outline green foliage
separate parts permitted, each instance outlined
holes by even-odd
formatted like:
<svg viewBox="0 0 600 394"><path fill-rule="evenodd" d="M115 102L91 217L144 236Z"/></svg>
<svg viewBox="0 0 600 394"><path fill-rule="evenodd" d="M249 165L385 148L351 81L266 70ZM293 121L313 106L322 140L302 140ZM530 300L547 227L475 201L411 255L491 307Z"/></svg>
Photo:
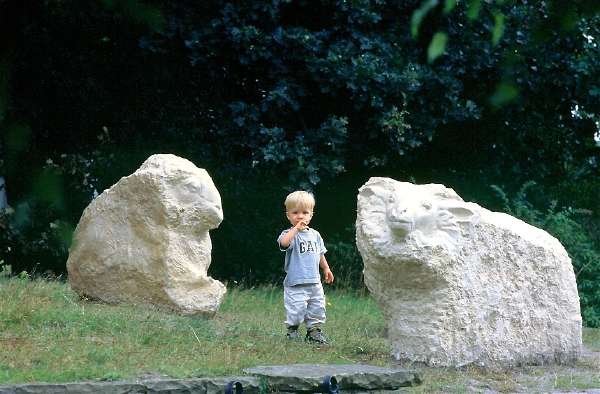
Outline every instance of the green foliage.
<svg viewBox="0 0 600 394"><path fill-rule="evenodd" d="M165 24L165 21L159 7L149 5L144 2L137 0L101 0L101 3L110 11L124 13L132 22L146 25L152 29L159 31L163 29Z"/></svg>
<svg viewBox="0 0 600 394"><path fill-rule="evenodd" d="M407 18L401 7L380 3L341 3L334 6L321 5L323 18L311 18L315 11L311 2L264 4L228 4L221 9L207 6L203 9L190 10L179 7L167 9L166 14L172 16L172 30L145 38L144 48L157 52L175 44L179 37L173 33L179 31L191 62L199 74L209 77L214 82L202 85L209 96L223 99L222 105L211 107L222 121L212 126L229 135L238 135L230 143L240 152L248 152L256 168L279 168L292 183L309 188L356 165L383 165L427 142L439 125L457 120L476 119L479 114L475 106L454 105L462 94L460 82L444 68L434 69L420 64L420 56L402 24ZM429 49L429 59L433 60L445 51L446 33L439 33ZM422 18L438 2L428 2L422 11ZM401 128L389 127L391 119L401 124ZM420 19L413 16L413 32ZM401 142L388 144L389 139ZM207 52L220 55L206 56Z"/></svg>
<svg viewBox="0 0 600 394"><path fill-rule="evenodd" d="M456 6L458 2L458 0L445 0L444 5L444 14L446 14L452 11Z"/></svg>
<svg viewBox="0 0 600 394"><path fill-rule="evenodd" d="M588 0L573 1L562 11L557 2L471 1L286 1L258 2L105 0L88 2L69 0L36 2L20 8L17 2L0 2L0 38L11 50L0 53L0 109L3 119L0 146L0 176L6 178L9 202L14 212L2 221L12 229L0 235L0 257L21 269L64 273L69 230L50 237L51 222L72 229L92 197L136 169L151 153L168 152L184 156L212 174L225 202L225 222L213 233L215 257L211 270L220 278L254 283L279 281L282 263L272 241L286 223L278 209L287 190L302 188L315 190L350 175L358 183L378 174L399 175L436 182L462 174L474 190L490 183L520 182L534 177L543 184L566 178L581 183L598 176L599 152L594 140L600 73L600 25L594 4ZM329 227L326 234L350 268L358 265L349 248L354 235L345 229L354 213L355 189L330 190L347 210L324 222ZM246 220L241 207L247 199L252 203L251 221ZM58 251L50 252L42 234L56 240Z"/></svg>
<svg viewBox="0 0 600 394"><path fill-rule="evenodd" d="M510 197L497 185L492 186L498 196L502 200L504 211L537 227L544 229L561 241L572 260L578 286L581 308L584 324L590 327L600 327L600 246L593 239L587 228L581 222L581 216L588 216L592 213L587 210L579 210L569 207L558 207L556 201L552 201L544 211L535 207L528 197L528 192L532 191L539 195L543 195L543 189L534 182L530 181L523 184L514 196Z"/></svg>
<svg viewBox="0 0 600 394"><path fill-rule="evenodd" d="M473 20L477 18L480 12L482 5L481 0L468 0L467 3L468 3L467 14L468 19Z"/></svg>
<svg viewBox="0 0 600 394"><path fill-rule="evenodd" d="M518 97L519 91L516 85L510 82L500 82L496 87L495 91L490 97L490 103L495 107L501 107L512 101Z"/></svg>
<svg viewBox="0 0 600 394"><path fill-rule="evenodd" d="M431 10L438 5L439 0L424 0L418 9L413 12L411 19L411 32L412 36L416 38L418 35L419 28L423 20L427 14ZM452 6L446 2L445 9L449 11Z"/></svg>
<svg viewBox="0 0 600 394"><path fill-rule="evenodd" d="M493 45L498 45L504 33L505 25L505 16L504 14L500 12L496 12L494 15L494 26L492 34L492 41Z"/></svg>
<svg viewBox="0 0 600 394"><path fill-rule="evenodd" d="M80 154L63 154L53 160L48 158L39 173L34 175L27 186L27 194L21 199L5 210L0 210L0 235L1 255L6 264L10 264L17 273L23 270L40 274L50 271L59 274L64 273L64 268L56 269L57 262L64 266L67 259L73 231L85 204L99 193L98 167L103 170L114 161L97 151L87 158Z"/></svg>
<svg viewBox="0 0 600 394"><path fill-rule="evenodd" d="M428 62L430 63L443 54L447 43L448 37L446 33L440 32L434 33L434 35L428 48L427 54Z"/></svg>
<svg viewBox="0 0 600 394"><path fill-rule="evenodd" d="M25 270L32 272L42 273L55 265L57 261L65 261L73 228L70 224L60 220L57 212L44 204L29 201L20 203L14 210L10 209L5 212L0 212L0 244L3 248L2 253L3 257L0 266L4 264L11 265L16 273Z"/></svg>

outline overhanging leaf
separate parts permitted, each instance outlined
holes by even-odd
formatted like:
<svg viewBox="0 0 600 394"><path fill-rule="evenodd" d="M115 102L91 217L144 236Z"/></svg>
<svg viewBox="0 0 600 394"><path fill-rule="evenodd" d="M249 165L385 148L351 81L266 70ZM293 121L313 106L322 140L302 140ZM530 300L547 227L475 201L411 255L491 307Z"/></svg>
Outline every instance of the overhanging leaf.
<svg viewBox="0 0 600 394"><path fill-rule="evenodd" d="M503 13L499 12L494 14L494 20L495 22L494 27L492 33L492 43L495 47L498 44L504 33L505 27L505 16Z"/></svg>
<svg viewBox="0 0 600 394"><path fill-rule="evenodd" d="M473 20L477 18L479 14L481 7L481 0L468 0L467 15L467 17L471 20Z"/></svg>
<svg viewBox="0 0 600 394"><path fill-rule="evenodd" d="M448 38L447 34L443 32L436 32L433 37L429 45L427 53L428 62L431 63L438 57L444 53Z"/></svg>
<svg viewBox="0 0 600 394"><path fill-rule="evenodd" d="M443 12L446 14L447 14L453 10L456 6L457 4L457 0L445 0L445 3Z"/></svg>
<svg viewBox="0 0 600 394"><path fill-rule="evenodd" d="M411 19L411 33L413 37L417 37L420 25L422 21L430 10L438 5L438 0L426 0L422 2L420 7L413 12Z"/></svg>
<svg viewBox="0 0 600 394"><path fill-rule="evenodd" d="M519 94L519 90L516 85L510 82L502 82L498 84L494 93L490 98L490 103L495 107L500 107L508 103L516 98Z"/></svg>

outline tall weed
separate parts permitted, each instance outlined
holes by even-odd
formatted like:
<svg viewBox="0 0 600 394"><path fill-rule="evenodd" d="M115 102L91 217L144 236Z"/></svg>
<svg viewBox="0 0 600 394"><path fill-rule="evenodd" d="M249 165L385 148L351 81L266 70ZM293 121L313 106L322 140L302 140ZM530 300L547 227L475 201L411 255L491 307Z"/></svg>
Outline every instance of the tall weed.
<svg viewBox="0 0 600 394"><path fill-rule="evenodd" d="M336 234L327 242L328 253L327 257L329 261L334 262L332 267L336 278L334 284L336 288L355 289L360 289L364 287L362 277L363 263L355 242L355 227L345 228L344 233Z"/></svg>

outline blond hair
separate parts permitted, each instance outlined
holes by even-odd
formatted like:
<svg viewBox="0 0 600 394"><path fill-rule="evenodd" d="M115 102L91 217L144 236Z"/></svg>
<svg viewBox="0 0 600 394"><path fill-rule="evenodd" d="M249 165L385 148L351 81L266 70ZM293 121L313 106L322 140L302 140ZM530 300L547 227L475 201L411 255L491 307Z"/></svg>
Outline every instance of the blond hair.
<svg viewBox="0 0 600 394"><path fill-rule="evenodd" d="M284 203L287 211L289 211L294 208L307 208L313 211L315 204L315 199L312 193L304 191L294 191L287 196Z"/></svg>

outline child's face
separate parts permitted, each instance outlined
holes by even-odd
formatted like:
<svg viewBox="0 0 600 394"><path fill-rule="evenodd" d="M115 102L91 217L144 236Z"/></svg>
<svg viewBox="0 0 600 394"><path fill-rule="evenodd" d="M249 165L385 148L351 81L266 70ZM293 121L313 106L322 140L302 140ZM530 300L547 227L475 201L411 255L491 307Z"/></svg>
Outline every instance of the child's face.
<svg viewBox="0 0 600 394"><path fill-rule="evenodd" d="M303 222L308 225L313 215L312 209L305 207L297 207L287 210L286 215L293 227L299 222Z"/></svg>

